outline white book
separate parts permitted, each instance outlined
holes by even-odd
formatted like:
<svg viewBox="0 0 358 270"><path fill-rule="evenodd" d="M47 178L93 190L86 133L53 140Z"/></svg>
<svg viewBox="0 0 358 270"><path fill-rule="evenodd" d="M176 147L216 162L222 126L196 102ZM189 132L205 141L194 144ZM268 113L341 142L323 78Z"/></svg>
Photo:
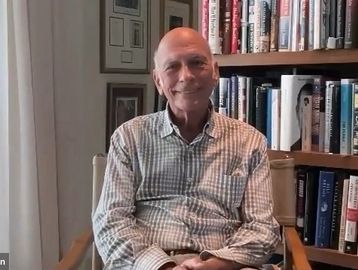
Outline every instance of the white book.
<svg viewBox="0 0 358 270"><path fill-rule="evenodd" d="M271 117L272 115L271 126L271 149L274 150L279 150L280 148L280 121L281 93L281 89L277 88L272 88L272 104L271 111L272 109Z"/></svg>
<svg viewBox="0 0 358 270"><path fill-rule="evenodd" d="M249 0L242 0L241 22L241 53L243 54L248 52L248 46L247 48L248 38L248 16Z"/></svg>
<svg viewBox="0 0 358 270"><path fill-rule="evenodd" d="M303 94L312 93L313 87L313 82L314 78L319 76L311 75L281 75L281 111L280 144L280 150L287 151L301 150L300 121L302 117L299 112L299 104Z"/></svg>
<svg viewBox="0 0 358 270"><path fill-rule="evenodd" d="M349 179L345 179L344 182L343 186L342 201L341 211L340 224L340 229L339 238L338 251L340 252L344 252L345 242L344 237L345 239L345 231L346 217L347 203L348 199Z"/></svg>
<svg viewBox="0 0 358 270"><path fill-rule="evenodd" d="M300 20L299 22L300 12L300 0L293 0L293 2L292 7L293 5L292 12L292 23L291 40L291 50L294 51L298 51L299 35L299 26Z"/></svg>
<svg viewBox="0 0 358 270"><path fill-rule="evenodd" d="M228 100L227 100L229 88L230 79L228 78L220 77L219 80L219 105L218 112L223 115L228 116Z"/></svg>
<svg viewBox="0 0 358 270"><path fill-rule="evenodd" d="M238 97L239 101L238 102L239 104L238 119L244 122L246 122L246 110L247 103L246 105L247 87L247 77L242 76L238 76L238 85L239 83Z"/></svg>
<svg viewBox="0 0 358 270"><path fill-rule="evenodd" d="M302 117L301 121L301 129L302 147L302 151L311 151L311 147L312 127L312 95L308 94L304 94L306 95L302 95L302 96L300 104L300 109Z"/></svg>
<svg viewBox="0 0 358 270"><path fill-rule="evenodd" d="M209 6L208 27L208 41L210 49L213 54L222 54L220 38L219 32L220 24L220 0L209 0Z"/></svg>

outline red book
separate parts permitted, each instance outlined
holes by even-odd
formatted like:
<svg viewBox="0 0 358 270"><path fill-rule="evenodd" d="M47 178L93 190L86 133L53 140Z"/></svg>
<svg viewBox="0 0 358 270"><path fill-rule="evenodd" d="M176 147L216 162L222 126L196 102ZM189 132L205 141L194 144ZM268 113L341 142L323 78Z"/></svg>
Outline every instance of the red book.
<svg viewBox="0 0 358 270"><path fill-rule="evenodd" d="M231 30L232 28L231 37L231 54L237 54L240 49L240 40L239 38L240 34L239 32L241 24L240 23L240 10L241 0L233 0L232 3L232 9L231 16L232 14L231 25Z"/></svg>

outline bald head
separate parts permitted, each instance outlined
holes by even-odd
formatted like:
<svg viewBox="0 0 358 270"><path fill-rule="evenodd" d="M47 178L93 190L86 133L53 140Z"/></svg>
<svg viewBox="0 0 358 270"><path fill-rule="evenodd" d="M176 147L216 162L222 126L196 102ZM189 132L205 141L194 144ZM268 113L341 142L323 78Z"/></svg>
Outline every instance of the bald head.
<svg viewBox="0 0 358 270"><path fill-rule="evenodd" d="M167 55L171 48L176 47L185 47L191 45L193 45L200 49L208 56L212 58L211 50L206 40L202 36L202 35L193 29L185 27L179 27L167 32L161 40L159 44L157 49L154 54L154 64L156 69L160 65L160 61L163 56Z"/></svg>

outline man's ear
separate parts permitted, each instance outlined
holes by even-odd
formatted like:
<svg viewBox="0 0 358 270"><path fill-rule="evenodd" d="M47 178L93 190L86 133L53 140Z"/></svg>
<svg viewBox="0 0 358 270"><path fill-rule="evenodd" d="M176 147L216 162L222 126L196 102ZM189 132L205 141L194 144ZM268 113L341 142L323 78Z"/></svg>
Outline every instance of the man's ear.
<svg viewBox="0 0 358 270"><path fill-rule="evenodd" d="M153 76L153 80L157 89L157 90L159 94L159 95L163 95L163 91L161 85L161 81L158 75L158 71L155 69L153 69L152 76Z"/></svg>

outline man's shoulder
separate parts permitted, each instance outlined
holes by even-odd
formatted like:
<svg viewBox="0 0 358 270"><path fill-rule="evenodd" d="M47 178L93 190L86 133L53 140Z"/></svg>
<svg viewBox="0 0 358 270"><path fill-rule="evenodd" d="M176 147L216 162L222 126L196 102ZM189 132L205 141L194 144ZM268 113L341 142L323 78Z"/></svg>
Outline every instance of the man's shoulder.
<svg viewBox="0 0 358 270"><path fill-rule="evenodd" d="M163 112L161 111L157 112L138 116L122 124L118 129L119 132L130 133L139 134L137 133L147 132L151 132L157 129L161 124L162 126L163 118Z"/></svg>

